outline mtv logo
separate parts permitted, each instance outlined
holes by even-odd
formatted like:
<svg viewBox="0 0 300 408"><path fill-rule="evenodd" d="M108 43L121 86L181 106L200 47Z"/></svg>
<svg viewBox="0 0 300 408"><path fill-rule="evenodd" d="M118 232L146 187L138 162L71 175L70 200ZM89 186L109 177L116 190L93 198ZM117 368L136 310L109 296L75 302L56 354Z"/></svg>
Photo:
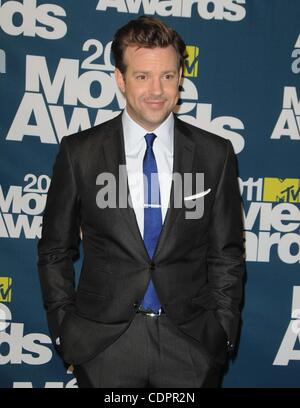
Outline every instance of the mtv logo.
<svg viewBox="0 0 300 408"><path fill-rule="evenodd" d="M276 202L300 203L300 179L292 178L280 179L282 178L271 178L265 177L263 185L263 201Z"/></svg>
<svg viewBox="0 0 300 408"><path fill-rule="evenodd" d="M0 302L11 302L12 296L12 278L6 277L0 277Z"/></svg>
<svg viewBox="0 0 300 408"><path fill-rule="evenodd" d="M197 77L198 75L198 65L199 47L189 45L185 47L188 55L188 57L185 61L184 72L184 76L187 77Z"/></svg>

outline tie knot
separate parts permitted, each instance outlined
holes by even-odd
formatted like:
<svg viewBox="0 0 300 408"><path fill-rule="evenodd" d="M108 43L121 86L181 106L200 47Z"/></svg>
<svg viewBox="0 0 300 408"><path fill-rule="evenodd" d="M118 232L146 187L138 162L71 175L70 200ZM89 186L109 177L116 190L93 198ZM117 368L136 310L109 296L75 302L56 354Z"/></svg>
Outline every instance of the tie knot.
<svg viewBox="0 0 300 408"><path fill-rule="evenodd" d="M147 148L150 148L148 147L152 148L154 140L156 137L156 135L152 133L149 133L145 135L145 139L147 144Z"/></svg>

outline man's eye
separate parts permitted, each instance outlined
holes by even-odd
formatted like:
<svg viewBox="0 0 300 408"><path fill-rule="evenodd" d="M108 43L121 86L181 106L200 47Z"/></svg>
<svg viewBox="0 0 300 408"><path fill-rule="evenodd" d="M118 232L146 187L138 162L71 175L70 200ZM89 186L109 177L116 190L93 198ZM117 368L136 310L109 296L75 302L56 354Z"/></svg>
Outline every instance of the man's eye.
<svg viewBox="0 0 300 408"><path fill-rule="evenodd" d="M145 80L146 79L146 75L138 75L136 78L139 80Z"/></svg>
<svg viewBox="0 0 300 408"><path fill-rule="evenodd" d="M165 77L165 79L169 80L174 78L174 75L172 74L166 74Z"/></svg>

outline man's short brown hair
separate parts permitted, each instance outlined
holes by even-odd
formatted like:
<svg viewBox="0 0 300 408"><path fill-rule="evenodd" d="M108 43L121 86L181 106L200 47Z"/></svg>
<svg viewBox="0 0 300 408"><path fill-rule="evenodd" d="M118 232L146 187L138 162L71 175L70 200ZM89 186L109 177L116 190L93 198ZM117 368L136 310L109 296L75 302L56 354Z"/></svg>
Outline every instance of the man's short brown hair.
<svg viewBox="0 0 300 408"><path fill-rule="evenodd" d="M120 28L116 33L113 39L111 50L115 61L115 67L119 69L123 75L126 71L126 65L124 61L124 52L129 45L137 45L138 47L149 48L153 48L158 47L165 48L169 46L173 46L176 52L178 61L178 68L184 68L184 61L187 56L185 43L176 31L175 31L160 20L154 17L142 16L137 19L129 21L126 25Z"/></svg>

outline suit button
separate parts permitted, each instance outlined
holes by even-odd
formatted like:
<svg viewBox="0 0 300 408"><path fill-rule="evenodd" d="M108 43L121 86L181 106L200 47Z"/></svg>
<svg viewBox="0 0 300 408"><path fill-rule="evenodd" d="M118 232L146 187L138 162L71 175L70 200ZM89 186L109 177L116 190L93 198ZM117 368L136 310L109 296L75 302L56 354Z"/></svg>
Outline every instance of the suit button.
<svg viewBox="0 0 300 408"><path fill-rule="evenodd" d="M153 270L155 269L155 263L154 262L150 262L150 269Z"/></svg>

